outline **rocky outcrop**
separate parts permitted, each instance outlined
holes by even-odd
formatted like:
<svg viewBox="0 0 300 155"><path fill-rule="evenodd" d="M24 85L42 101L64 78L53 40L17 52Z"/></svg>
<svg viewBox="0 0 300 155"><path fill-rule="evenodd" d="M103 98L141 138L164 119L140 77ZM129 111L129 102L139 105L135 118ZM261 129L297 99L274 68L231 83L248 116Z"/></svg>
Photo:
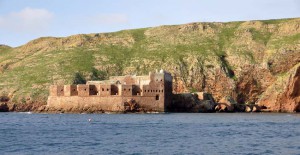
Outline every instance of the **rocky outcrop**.
<svg viewBox="0 0 300 155"><path fill-rule="evenodd" d="M223 98L218 102L218 104L215 108L216 111L223 112L234 112L235 108L234 108L237 104L237 103L232 97L228 96L227 96Z"/></svg>
<svg viewBox="0 0 300 155"><path fill-rule="evenodd" d="M174 94L173 99L173 100L170 111L173 112L260 112L261 110L260 106L252 104L240 104L238 103L230 96L223 97L218 103L215 102L211 95L206 93L201 92L198 92L194 93L190 93Z"/></svg>
<svg viewBox="0 0 300 155"><path fill-rule="evenodd" d="M249 65L244 67L243 71L242 71L239 79L237 80L236 87L237 96L236 99L238 103L249 103L253 104L258 100L260 96L259 95L266 90L268 86L269 86L274 82L275 78L271 73L270 70L264 68L258 65Z"/></svg>
<svg viewBox="0 0 300 155"><path fill-rule="evenodd" d="M263 93L261 98L259 99L257 103L258 105L263 107L267 110L269 111L286 112L299 112L300 110L300 64L298 64L289 71L283 75L282 75Z"/></svg>
<svg viewBox="0 0 300 155"><path fill-rule="evenodd" d="M214 112L216 104L211 94L201 92L198 92L194 93L186 93L174 94L173 96L173 100L171 105L169 111L174 112Z"/></svg>
<svg viewBox="0 0 300 155"><path fill-rule="evenodd" d="M197 106L196 110L197 108L197 112L215 112L215 108L216 104L213 100L204 100Z"/></svg>
<svg viewBox="0 0 300 155"><path fill-rule="evenodd" d="M23 112L34 111L38 112L40 108L44 106L47 103L41 102L37 102L39 101L32 102L33 101L29 102L16 104L11 102L7 103L8 111L11 112Z"/></svg>
<svg viewBox="0 0 300 155"><path fill-rule="evenodd" d="M174 112L186 112L191 111L196 112L197 108L196 110L195 108L198 103L197 100L197 96L193 95L195 94L187 93L182 93L180 94L174 94L173 96L173 100L171 105L169 111Z"/></svg>

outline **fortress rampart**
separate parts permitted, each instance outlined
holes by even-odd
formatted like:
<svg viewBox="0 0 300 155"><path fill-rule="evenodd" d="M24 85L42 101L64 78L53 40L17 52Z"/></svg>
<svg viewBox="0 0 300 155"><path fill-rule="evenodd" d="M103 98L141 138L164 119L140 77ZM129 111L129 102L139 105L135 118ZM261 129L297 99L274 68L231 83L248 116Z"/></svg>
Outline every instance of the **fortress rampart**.
<svg viewBox="0 0 300 155"><path fill-rule="evenodd" d="M86 109L92 107L102 111L118 112L140 110L147 111L166 112L171 103L172 97L172 77L170 73L161 70L160 72L150 72L148 76L114 76L109 79L104 81L89 81L85 84L73 85L54 85L50 86L50 94L47 102L47 106L57 109L62 109L67 111L74 108L79 109Z"/></svg>

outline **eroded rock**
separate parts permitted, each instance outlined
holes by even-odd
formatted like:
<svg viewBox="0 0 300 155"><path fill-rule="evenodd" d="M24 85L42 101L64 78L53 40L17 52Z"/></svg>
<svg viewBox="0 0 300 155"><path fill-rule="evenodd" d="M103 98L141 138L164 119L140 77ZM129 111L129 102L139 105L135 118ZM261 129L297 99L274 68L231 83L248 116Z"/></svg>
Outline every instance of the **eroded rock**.
<svg viewBox="0 0 300 155"><path fill-rule="evenodd" d="M266 107L267 110L281 112L299 112L300 110L300 64L299 64L294 67L288 72L277 79L262 95L262 96L257 103L258 105L262 107Z"/></svg>
<svg viewBox="0 0 300 155"><path fill-rule="evenodd" d="M237 103L232 97L228 96L227 96L225 97L224 97L219 101L217 106L216 106L215 110L221 112L234 112L235 109L234 108Z"/></svg>

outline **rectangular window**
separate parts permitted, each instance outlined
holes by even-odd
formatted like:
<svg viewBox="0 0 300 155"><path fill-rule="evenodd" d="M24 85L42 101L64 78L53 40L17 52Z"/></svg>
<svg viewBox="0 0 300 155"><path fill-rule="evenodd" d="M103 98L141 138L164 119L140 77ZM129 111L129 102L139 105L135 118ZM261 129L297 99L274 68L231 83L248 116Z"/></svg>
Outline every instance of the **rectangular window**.
<svg viewBox="0 0 300 155"><path fill-rule="evenodd" d="M156 100L159 100L159 95L156 95Z"/></svg>

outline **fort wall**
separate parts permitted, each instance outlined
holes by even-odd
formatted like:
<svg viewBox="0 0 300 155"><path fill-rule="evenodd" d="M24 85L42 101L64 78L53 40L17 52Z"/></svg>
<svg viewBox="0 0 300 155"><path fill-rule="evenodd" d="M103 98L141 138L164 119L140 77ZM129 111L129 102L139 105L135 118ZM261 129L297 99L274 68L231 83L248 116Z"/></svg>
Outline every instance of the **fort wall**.
<svg viewBox="0 0 300 155"><path fill-rule="evenodd" d="M124 111L130 102L134 102L134 104L138 105L138 108L147 111L155 111L162 112L167 111L167 107L170 105L172 97L172 76L168 73L161 71L162 72L150 73L149 72L149 76L123 76L111 77L110 80L102 81L95 81L87 82L87 84L72 85L58 86L54 85L50 87L50 96L48 97L48 101L47 106L55 108L62 108L66 110L74 108L78 108L95 107L100 110L107 111Z"/></svg>
<svg viewBox="0 0 300 155"><path fill-rule="evenodd" d="M62 109L67 111L73 109L83 109L89 107L95 107L100 111L116 112L120 112L124 111L125 107L125 103L131 100L135 100L133 101L136 102L140 109L147 111L165 112L163 101L162 103L161 100L156 100L156 98L154 97L143 97L139 96L129 97L116 96L112 97L100 97L96 96L82 97L77 96L63 97L54 97L52 96L48 98L48 106L52 107L56 109Z"/></svg>

